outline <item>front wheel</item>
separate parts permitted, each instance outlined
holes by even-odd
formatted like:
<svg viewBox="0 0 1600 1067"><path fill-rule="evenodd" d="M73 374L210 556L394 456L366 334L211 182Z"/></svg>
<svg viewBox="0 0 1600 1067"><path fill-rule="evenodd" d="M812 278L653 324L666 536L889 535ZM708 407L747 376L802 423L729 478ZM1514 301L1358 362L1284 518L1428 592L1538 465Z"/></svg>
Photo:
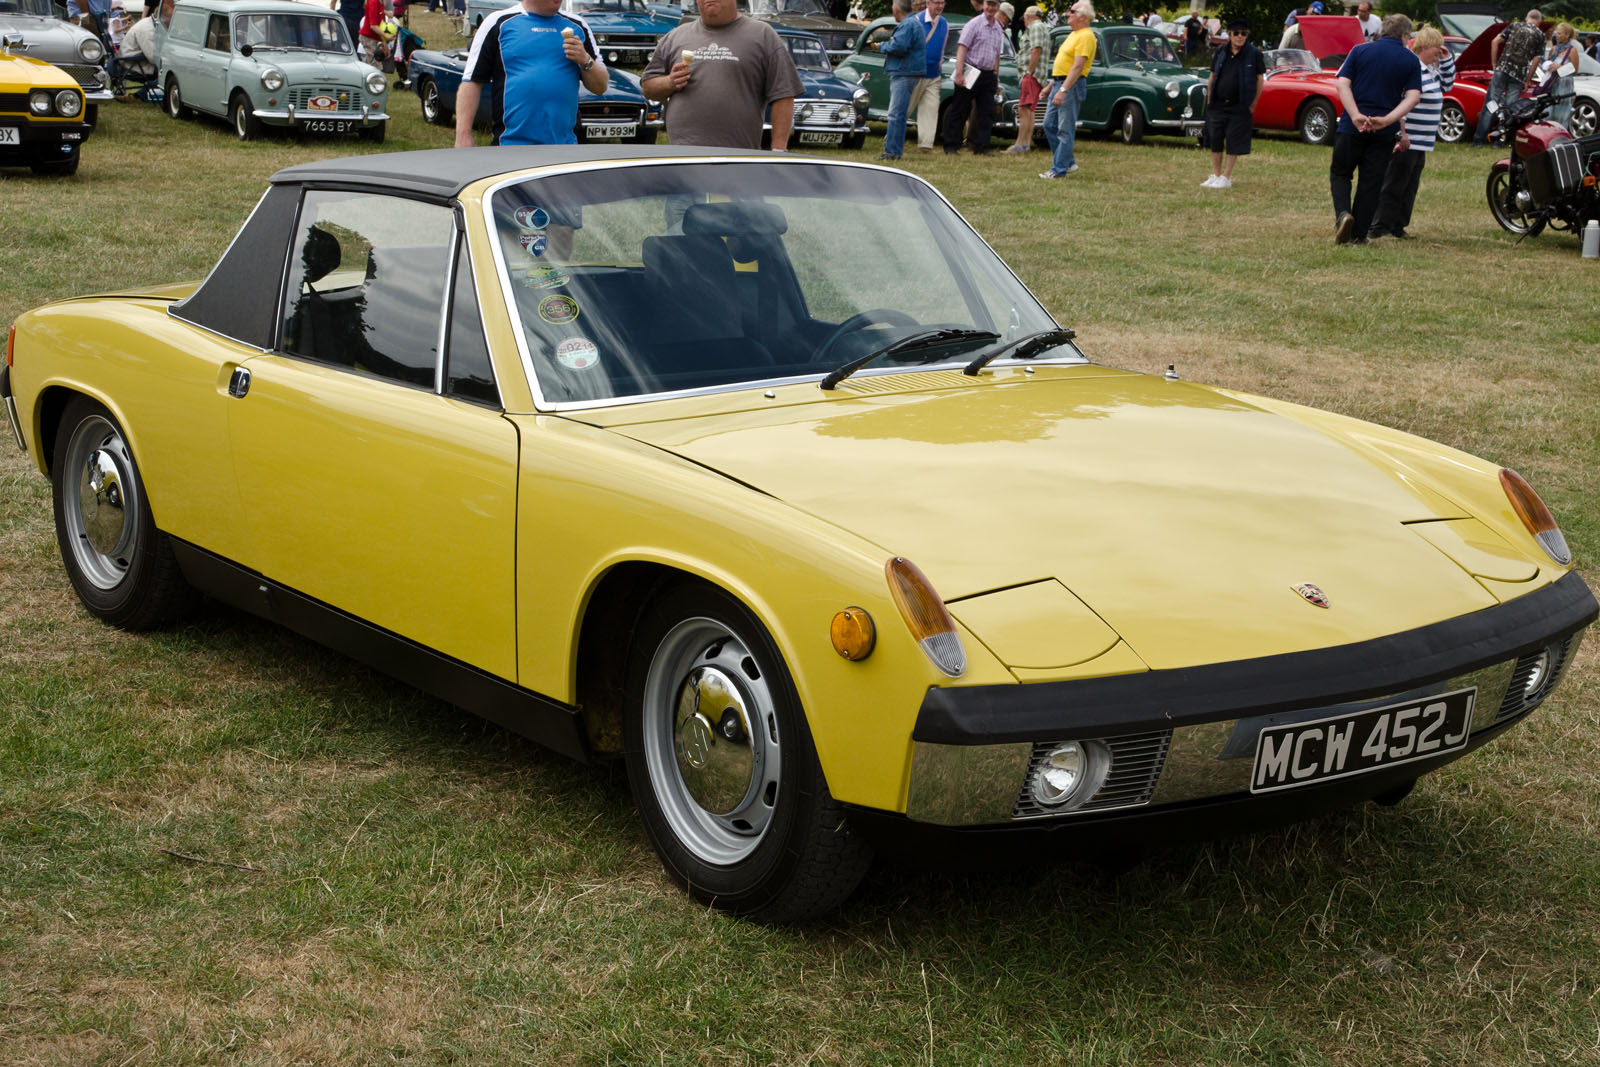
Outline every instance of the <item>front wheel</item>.
<svg viewBox="0 0 1600 1067"><path fill-rule="evenodd" d="M1508 232L1519 236L1535 236L1545 227L1545 219L1533 216L1527 190L1516 180L1508 166L1498 165L1491 171L1486 183L1486 194L1491 212L1498 224Z"/></svg>
<svg viewBox="0 0 1600 1067"><path fill-rule="evenodd" d="M45 162L36 162L31 165L33 173L43 176L52 176L65 177L75 175L78 169L80 158L79 154L75 152L70 158Z"/></svg>
<svg viewBox="0 0 1600 1067"><path fill-rule="evenodd" d="M57 538L67 574L80 600L91 613L110 624L129 630L152 629L176 617L192 597L172 553L169 539L155 525L139 471L120 426L103 406L81 396L68 403L58 428L52 464L52 495Z"/></svg>
<svg viewBox="0 0 1600 1067"><path fill-rule="evenodd" d="M1572 134L1577 138L1586 138L1600 132L1600 104L1588 98L1579 98L1574 101L1569 124Z"/></svg>
<svg viewBox="0 0 1600 1067"><path fill-rule="evenodd" d="M797 694L781 656L764 627L740 601L724 591L696 581L669 588L648 607L630 648L624 732L628 778L648 837L669 874L696 898L763 922L793 922L816 916L841 904L863 877L871 856L828 791Z"/></svg>
<svg viewBox="0 0 1600 1067"><path fill-rule="evenodd" d="M1125 144L1136 145L1142 141L1145 128L1145 121L1142 110L1137 104L1130 103L1123 106L1120 112L1117 127L1117 138Z"/></svg>
<svg viewBox="0 0 1600 1067"><path fill-rule="evenodd" d="M1460 106L1450 101L1446 101L1443 106L1437 132L1438 140L1445 143L1459 143L1468 135L1468 126L1464 112Z"/></svg>
<svg viewBox="0 0 1600 1067"><path fill-rule="evenodd" d="M241 141L248 141L259 137L263 126L254 113L253 106L247 96L241 92L234 95L230 105L230 117L236 137Z"/></svg>
<svg viewBox="0 0 1600 1067"><path fill-rule="evenodd" d="M420 85L421 111L426 122L435 125L447 125L451 117L443 103L435 80L430 77L424 77Z"/></svg>
<svg viewBox="0 0 1600 1067"><path fill-rule="evenodd" d="M381 121L357 130L360 139L376 144L380 144L384 142L386 134L386 121Z"/></svg>
<svg viewBox="0 0 1600 1067"><path fill-rule="evenodd" d="M1319 99L1309 102L1302 112L1298 125L1301 136L1305 143L1316 145L1327 145L1333 142L1337 119L1333 107L1325 101Z"/></svg>

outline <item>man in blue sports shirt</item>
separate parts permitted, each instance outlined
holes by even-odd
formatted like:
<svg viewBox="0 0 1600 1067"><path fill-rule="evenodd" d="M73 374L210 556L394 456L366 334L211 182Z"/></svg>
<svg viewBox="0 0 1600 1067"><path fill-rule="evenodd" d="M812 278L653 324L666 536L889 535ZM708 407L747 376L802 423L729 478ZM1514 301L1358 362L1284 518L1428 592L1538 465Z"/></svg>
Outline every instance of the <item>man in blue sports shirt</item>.
<svg viewBox="0 0 1600 1067"><path fill-rule="evenodd" d="M1330 165L1330 188L1336 221L1334 237L1338 244L1366 244L1378 204L1387 166L1394 153L1401 127L1397 125L1422 97L1421 64L1404 43L1412 34L1412 22L1404 14L1393 14L1383 19L1379 39L1353 48L1338 72L1337 87L1344 110L1338 124ZM1359 173L1352 201L1352 182Z"/></svg>
<svg viewBox="0 0 1600 1067"><path fill-rule="evenodd" d="M472 125L485 82L493 86L495 143L503 145L576 144L578 84L597 94L605 92L609 82L607 70L599 58L596 40L583 18L560 12L561 0L522 0L521 5L499 10L484 21L473 40L456 101L456 147L473 147Z"/></svg>

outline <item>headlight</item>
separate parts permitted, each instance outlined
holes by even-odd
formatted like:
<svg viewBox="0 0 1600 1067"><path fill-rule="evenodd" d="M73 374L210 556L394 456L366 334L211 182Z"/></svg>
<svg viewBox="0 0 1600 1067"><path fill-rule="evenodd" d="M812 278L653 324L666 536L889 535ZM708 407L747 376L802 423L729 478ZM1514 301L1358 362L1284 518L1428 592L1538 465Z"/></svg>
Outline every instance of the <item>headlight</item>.
<svg viewBox="0 0 1600 1067"><path fill-rule="evenodd" d="M29 97L29 108L35 115L49 115L52 106L50 94L44 90L34 90Z"/></svg>
<svg viewBox="0 0 1600 1067"><path fill-rule="evenodd" d="M796 119L803 122L808 121L812 118L814 112L813 105L809 103L806 103L801 105L796 114Z"/></svg>
<svg viewBox="0 0 1600 1067"><path fill-rule="evenodd" d="M1565 567L1571 563L1572 554L1554 517L1540 497L1520 475L1510 469L1501 469L1499 479L1514 512L1555 563Z"/></svg>
<svg viewBox="0 0 1600 1067"><path fill-rule="evenodd" d="M269 67L262 71L260 78L262 87L269 92L276 92L282 88L285 83L285 78L282 72L274 68Z"/></svg>
<svg viewBox="0 0 1600 1067"><path fill-rule="evenodd" d="M1177 98L1180 94L1180 87L1178 81L1169 81L1165 87L1165 93L1170 98Z"/></svg>
<svg viewBox="0 0 1600 1067"><path fill-rule="evenodd" d="M62 115L69 118L74 117L81 111L81 98L78 93L72 90L61 90L55 96L55 108Z"/></svg>
<svg viewBox="0 0 1600 1067"><path fill-rule="evenodd" d="M1103 783L1109 767L1109 754L1104 745L1097 741L1067 741L1054 746L1033 769L1027 786L1032 798L1042 807L1060 810L1075 808L1090 800Z"/></svg>
<svg viewBox="0 0 1600 1067"><path fill-rule="evenodd" d="M97 64L104 56L104 50L97 38L87 37L79 42L77 49L79 55L86 63Z"/></svg>
<svg viewBox="0 0 1600 1067"><path fill-rule="evenodd" d="M868 90L863 87L858 87L852 95L852 102L854 107L858 110L864 110L868 108L870 101L870 94Z"/></svg>
<svg viewBox="0 0 1600 1067"><path fill-rule="evenodd" d="M379 71L374 71L369 73L366 79L366 86L369 92L375 95L380 95L386 90L387 82L385 75Z"/></svg>

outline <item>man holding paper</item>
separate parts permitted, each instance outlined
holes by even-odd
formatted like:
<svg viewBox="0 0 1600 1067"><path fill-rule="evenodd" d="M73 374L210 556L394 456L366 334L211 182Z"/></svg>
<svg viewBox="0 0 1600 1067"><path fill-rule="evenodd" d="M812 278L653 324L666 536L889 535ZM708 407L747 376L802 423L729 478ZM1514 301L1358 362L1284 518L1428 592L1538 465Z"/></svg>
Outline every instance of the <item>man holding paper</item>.
<svg viewBox="0 0 1600 1067"><path fill-rule="evenodd" d="M1072 31L1060 46L1053 64L1049 101L1044 119L1044 129L1052 154L1052 167L1039 175L1043 179L1058 179L1074 173L1078 170L1074 155L1076 122L1087 93L1087 78L1096 52L1096 40L1089 26L1095 16L1091 0L1077 0L1068 10L1067 20Z"/></svg>
<svg viewBox="0 0 1600 1067"><path fill-rule="evenodd" d="M944 151L954 155L959 149L969 112L975 110L970 144L974 154L984 155L990 152L990 137L996 105L997 75L998 65L1003 48L1004 31L999 19L999 0L983 0L982 15L967 22L958 38L953 95L948 109L944 131Z"/></svg>

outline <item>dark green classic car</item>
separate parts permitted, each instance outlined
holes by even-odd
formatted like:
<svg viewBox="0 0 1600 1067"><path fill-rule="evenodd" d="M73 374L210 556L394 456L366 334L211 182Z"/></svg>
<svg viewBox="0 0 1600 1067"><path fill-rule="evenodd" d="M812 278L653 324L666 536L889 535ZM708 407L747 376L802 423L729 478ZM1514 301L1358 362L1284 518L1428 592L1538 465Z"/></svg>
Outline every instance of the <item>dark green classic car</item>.
<svg viewBox="0 0 1600 1067"><path fill-rule="evenodd" d="M1097 49L1088 79L1088 94L1077 123L1079 129L1110 130L1124 143L1136 144L1149 132L1198 137L1203 126L1207 71L1185 68L1166 37L1155 29L1117 24L1096 24L1091 27L1097 38ZM1070 31L1064 26L1053 32L1052 49L1058 49ZM1047 100L1041 97L1035 113L1042 122Z"/></svg>
<svg viewBox="0 0 1600 1067"><path fill-rule="evenodd" d="M884 17L871 22L857 39L853 53L835 65L835 75L866 87L870 93L869 118L881 122L887 122L889 103L889 78L883 74L884 57L873 49L892 37L895 25L893 18ZM993 128L1015 130L1017 125L1016 112L1020 91L1014 50L1008 37L998 71L997 106ZM942 129L946 105L953 94L953 75L959 34L968 17L946 15L950 25L942 67L940 125ZM916 128L915 109L908 117L908 128Z"/></svg>

